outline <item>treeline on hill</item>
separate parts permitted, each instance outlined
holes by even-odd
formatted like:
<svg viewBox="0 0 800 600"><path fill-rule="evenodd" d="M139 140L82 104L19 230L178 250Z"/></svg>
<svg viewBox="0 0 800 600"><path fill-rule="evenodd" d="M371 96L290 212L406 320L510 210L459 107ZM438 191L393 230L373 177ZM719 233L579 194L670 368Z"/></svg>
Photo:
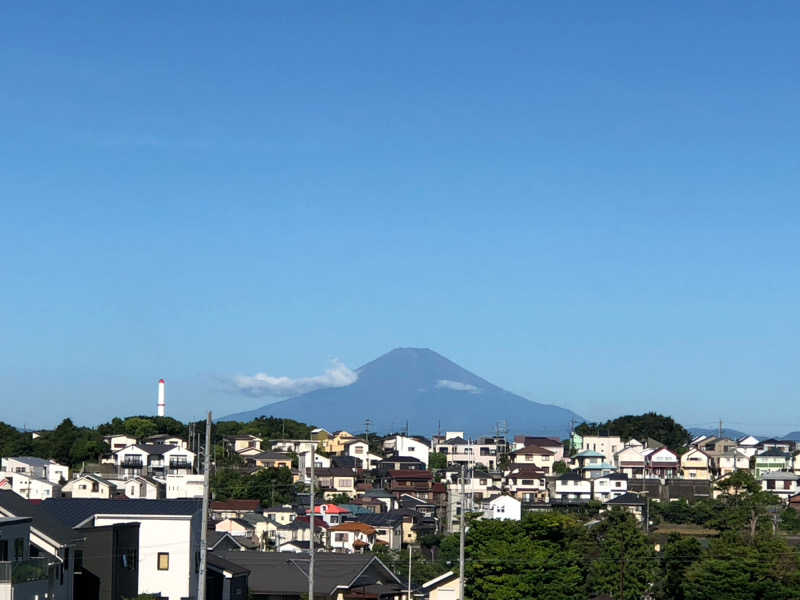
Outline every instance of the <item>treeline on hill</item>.
<svg viewBox="0 0 800 600"><path fill-rule="evenodd" d="M685 428L670 417L665 416L652 412L639 415L626 415L601 423L582 423L574 429L580 435L602 435L619 436L625 440L634 438L640 441L644 441L649 437L659 441L674 451L679 451L687 446L691 440L691 436Z"/></svg>
<svg viewBox="0 0 800 600"><path fill-rule="evenodd" d="M145 416L133 416L125 418L114 417L110 422L94 427L76 426L69 418L65 419L53 430L37 432L38 437L34 438L31 432L24 432L0 421L0 456L32 456L53 460L72 467L78 467L83 463L97 462L102 457L110 454L111 450L103 440L104 435L124 434L140 439L159 434L175 435L188 439L190 432L198 434L202 442L205 434L205 421L185 424L171 417ZM308 438L313 427L294 420L269 417L260 417L246 423L232 421L214 423L212 429L212 443L222 456L222 438L229 435L250 434L267 439L296 438Z"/></svg>

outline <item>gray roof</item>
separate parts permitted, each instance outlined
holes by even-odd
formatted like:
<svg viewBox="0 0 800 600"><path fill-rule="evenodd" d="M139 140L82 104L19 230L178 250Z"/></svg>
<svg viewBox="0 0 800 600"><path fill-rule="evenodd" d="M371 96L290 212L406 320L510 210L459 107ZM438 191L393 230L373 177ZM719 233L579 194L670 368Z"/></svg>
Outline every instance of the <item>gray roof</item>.
<svg viewBox="0 0 800 600"><path fill-rule="evenodd" d="M629 492L622 495L612 499L605 503L611 505L636 505L643 506L646 502L639 495Z"/></svg>
<svg viewBox="0 0 800 600"><path fill-rule="evenodd" d="M70 525L64 522L45 510L43 504L33 504L12 491L8 490L0 490L0 514L17 517L31 517L33 521L31 527L39 531L46 536L61 544L67 544L74 540L83 536L72 529Z"/></svg>
<svg viewBox="0 0 800 600"><path fill-rule="evenodd" d="M273 506L271 507L262 509L262 513L284 513L282 512L292 513L296 512L294 508L290 506Z"/></svg>
<svg viewBox="0 0 800 600"><path fill-rule="evenodd" d="M470 444L464 438L460 437L455 437L437 443L437 445L461 445Z"/></svg>
<svg viewBox="0 0 800 600"><path fill-rule="evenodd" d="M363 495L369 498L393 498L394 496L390 493L385 490L378 488L374 488L366 491Z"/></svg>
<svg viewBox="0 0 800 600"><path fill-rule="evenodd" d="M403 519L405 515L405 511L388 511L381 513L371 513L359 514L353 521L363 523L374 527L379 526L391 526L393 527L403 522Z"/></svg>
<svg viewBox="0 0 800 600"><path fill-rule="evenodd" d="M28 456L20 456L16 457L9 457L10 459L35 467L43 467L49 465L51 461L49 460L36 457Z"/></svg>
<svg viewBox="0 0 800 600"><path fill-rule="evenodd" d="M794 473L777 471L778 472L770 472L762 474L761 477L762 480L796 480L800 479L800 475Z"/></svg>
<svg viewBox="0 0 800 600"><path fill-rule="evenodd" d="M207 556L207 563L210 568L222 571L222 570L230 572L235 576L240 575L246 575L250 573L249 569L247 569L239 565L216 554L210 553Z"/></svg>
<svg viewBox="0 0 800 600"><path fill-rule="evenodd" d="M249 590L256 594L277 596L303 594L308 590L307 574L309 559L305 553L300 554L284 552L247 552L221 552L222 557L250 570L249 583ZM388 581L397 586L402 584L393 573L374 556L369 554L342 554L321 552L315 554L315 588L321 595L330 596L339 585L347 588L375 583ZM377 569L380 575L366 573L371 567ZM299 546L298 542L292 543Z"/></svg>
<svg viewBox="0 0 800 600"><path fill-rule="evenodd" d="M136 444L135 447L144 451L149 454L161 455L169 451L177 449L186 451L185 450L176 445L168 444Z"/></svg>
<svg viewBox="0 0 800 600"><path fill-rule="evenodd" d="M201 510L201 500L157 500L135 499L97 499L55 498L45 500L41 505L45 511L66 525L73 527L98 514L153 515L184 515L189 516Z"/></svg>

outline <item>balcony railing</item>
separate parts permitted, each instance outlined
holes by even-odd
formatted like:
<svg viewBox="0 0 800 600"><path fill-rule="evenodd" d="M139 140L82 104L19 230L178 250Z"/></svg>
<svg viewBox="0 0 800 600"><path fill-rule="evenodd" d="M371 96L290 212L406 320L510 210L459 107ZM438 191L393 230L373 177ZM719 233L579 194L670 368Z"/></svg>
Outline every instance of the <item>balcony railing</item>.
<svg viewBox="0 0 800 600"><path fill-rule="evenodd" d="M143 462L141 461L124 460L120 463L123 468L132 469L143 469Z"/></svg>
<svg viewBox="0 0 800 600"><path fill-rule="evenodd" d="M49 559L45 558L29 558L31 559L11 562L0 562L0 583L6 583L10 582L14 584L46 580L48 579L49 565Z"/></svg>

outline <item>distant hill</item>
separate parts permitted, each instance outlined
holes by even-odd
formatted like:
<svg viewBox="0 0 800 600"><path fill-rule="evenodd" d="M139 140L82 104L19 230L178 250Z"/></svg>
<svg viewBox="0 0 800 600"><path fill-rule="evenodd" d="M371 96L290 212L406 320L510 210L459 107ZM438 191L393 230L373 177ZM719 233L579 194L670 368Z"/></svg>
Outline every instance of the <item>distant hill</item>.
<svg viewBox="0 0 800 600"><path fill-rule="evenodd" d="M776 438L778 439L800 441L800 431L794 431L789 433L788 433L780 438Z"/></svg>
<svg viewBox="0 0 800 600"><path fill-rule="evenodd" d="M365 418L372 421L371 431L386 432L403 430L407 423L411 434L430 435L439 430L462 431L473 437L494 432L497 421L506 420L511 433L567 436L571 417L578 424L585 419L570 411L557 406L537 403L502 389L470 372L430 349L414 348L397 348L357 369L358 379L350 386L317 390L253 410L227 416L220 420L247 421L262 415L294 419L323 426L329 430L345 429L352 432L364 430Z"/></svg>
<svg viewBox="0 0 800 600"><path fill-rule="evenodd" d="M705 428L687 428L694 438L701 435L715 436L719 436L719 429ZM750 434L738 430L723 428L722 433L724 437L735 440ZM761 436L756 435L755 437L762 439Z"/></svg>

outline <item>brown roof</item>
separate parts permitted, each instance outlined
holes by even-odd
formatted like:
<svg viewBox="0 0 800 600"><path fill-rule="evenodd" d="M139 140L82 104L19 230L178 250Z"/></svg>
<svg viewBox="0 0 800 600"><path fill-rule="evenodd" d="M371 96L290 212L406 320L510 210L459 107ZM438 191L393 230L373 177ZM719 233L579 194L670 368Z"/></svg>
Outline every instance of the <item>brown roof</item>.
<svg viewBox="0 0 800 600"><path fill-rule="evenodd" d="M260 500L256 499L232 499L224 501L213 501L211 505L211 509L221 511L230 510L241 511L239 510L254 511L260 509Z"/></svg>
<svg viewBox="0 0 800 600"><path fill-rule="evenodd" d="M432 472L424 470L403 469L401 470L392 470L388 471L389 477L393 479L409 479L432 480Z"/></svg>
<svg viewBox="0 0 800 600"><path fill-rule="evenodd" d="M554 455L554 452L542 447L534 445L530 445L521 449L513 451L512 454L535 454L547 456L551 456Z"/></svg>
<svg viewBox="0 0 800 600"><path fill-rule="evenodd" d="M376 534L376 529L366 524L358 522L346 522L339 525L331 527L329 531L354 531L363 533L366 535L372 535Z"/></svg>

